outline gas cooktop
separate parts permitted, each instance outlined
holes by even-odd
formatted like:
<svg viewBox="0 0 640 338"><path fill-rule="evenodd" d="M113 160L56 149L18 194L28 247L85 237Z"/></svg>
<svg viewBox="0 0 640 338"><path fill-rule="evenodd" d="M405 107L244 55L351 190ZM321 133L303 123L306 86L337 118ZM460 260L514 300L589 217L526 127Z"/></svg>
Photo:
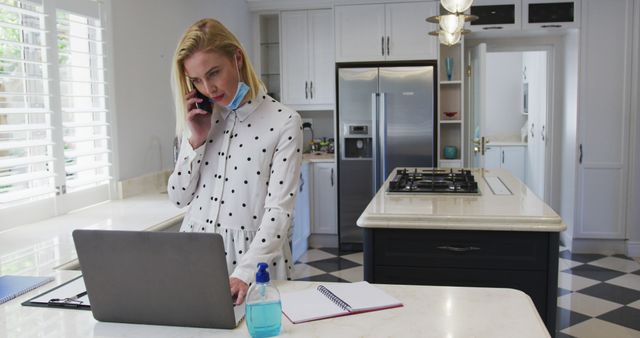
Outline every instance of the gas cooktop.
<svg viewBox="0 0 640 338"><path fill-rule="evenodd" d="M470 170L458 169L431 168L433 169L397 169L394 176L388 184L388 193L418 193L457 194L480 195L478 185Z"/></svg>

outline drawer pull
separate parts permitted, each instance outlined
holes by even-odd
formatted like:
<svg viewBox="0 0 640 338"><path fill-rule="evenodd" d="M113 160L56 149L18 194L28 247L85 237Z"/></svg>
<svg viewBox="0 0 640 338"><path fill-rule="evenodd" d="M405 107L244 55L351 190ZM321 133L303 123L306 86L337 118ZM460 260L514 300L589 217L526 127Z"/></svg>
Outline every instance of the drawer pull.
<svg viewBox="0 0 640 338"><path fill-rule="evenodd" d="M438 246L437 248L441 250L444 250L454 252L462 252L477 251L481 249L479 247L471 246L464 247L448 246Z"/></svg>

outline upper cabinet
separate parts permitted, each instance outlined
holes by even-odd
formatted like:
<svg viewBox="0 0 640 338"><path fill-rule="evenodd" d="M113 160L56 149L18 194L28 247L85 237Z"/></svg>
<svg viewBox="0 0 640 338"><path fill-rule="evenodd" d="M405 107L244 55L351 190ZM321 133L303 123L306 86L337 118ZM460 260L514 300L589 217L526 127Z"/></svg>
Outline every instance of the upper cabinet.
<svg viewBox="0 0 640 338"><path fill-rule="evenodd" d="M470 13L479 17L479 19L471 22L469 26L472 31L497 31L520 30L550 30L570 28L575 28L579 27L580 21L580 0L569 0L565 1L551 0L476 0L470 9Z"/></svg>
<svg viewBox="0 0 640 338"><path fill-rule="evenodd" d="M566 28L575 28L579 27L580 0L558 2L553 0L523 0L522 5L522 12L523 28L528 29L545 28L543 29Z"/></svg>
<svg viewBox="0 0 640 338"><path fill-rule="evenodd" d="M298 110L332 110L334 106L335 71L332 10L328 9L318 10L286 11L281 13L282 94L282 102Z"/></svg>
<svg viewBox="0 0 640 338"><path fill-rule="evenodd" d="M425 33L428 28L425 18L436 15L438 2L414 2L410 3L403 3L335 6L336 47L336 62L397 60L416 60L437 59L437 40Z"/></svg>
<svg viewBox="0 0 640 338"><path fill-rule="evenodd" d="M477 20L473 21L469 24L469 28L473 31L489 31L520 30L522 26L521 23L521 2L511 0L476 0L470 9L470 13L479 17Z"/></svg>

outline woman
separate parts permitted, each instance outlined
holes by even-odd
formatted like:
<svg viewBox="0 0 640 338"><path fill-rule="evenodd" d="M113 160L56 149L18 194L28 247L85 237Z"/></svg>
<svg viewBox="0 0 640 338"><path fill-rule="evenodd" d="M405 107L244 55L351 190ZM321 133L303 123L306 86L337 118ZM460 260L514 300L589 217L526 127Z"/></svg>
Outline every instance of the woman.
<svg viewBox="0 0 640 338"><path fill-rule="evenodd" d="M302 131L300 115L267 95L263 85L258 79L240 43L234 35L218 21L204 18L189 27L179 42L173 61L173 87L177 120L177 132L183 135L179 154L174 171L169 179L168 190L171 201L180 207L188 207L180 232L212 232L221 234L224 240L232 296L238 305L243 302L249 285L254 281L257 262L269 263L272 278L279 279L289 278L293 264L288 240L296 194L301 161ZM212 111L204 111L206 100L212 101ZM198 91L204 98L197 98Z"/></svg>

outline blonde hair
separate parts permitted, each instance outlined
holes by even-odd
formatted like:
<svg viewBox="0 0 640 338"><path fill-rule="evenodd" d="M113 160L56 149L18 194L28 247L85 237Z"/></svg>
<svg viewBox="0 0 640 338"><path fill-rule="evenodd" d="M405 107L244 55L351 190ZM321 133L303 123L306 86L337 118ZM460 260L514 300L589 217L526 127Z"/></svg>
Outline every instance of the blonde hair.
<svg viewBox="0 0 640 338"><path fill-rule="evenodd" d="M201 51L206 52L217 52L229 58L234 58L237 52L241 53L243 62L239 70L241 79L248 85L250 89L247 95L250 100L254 100L260 88L264 88L263 84L257 76L243 47L237 38L221 23L214 19L201 19L190 26L185 32L179 42L174 55L172 66L172 88L176 113L176 134L180 137L184 131L186 123L186 116L187 112L184 102L184 95L189 92L184 66L184 60L188 58L197 52Z"/></svg>

